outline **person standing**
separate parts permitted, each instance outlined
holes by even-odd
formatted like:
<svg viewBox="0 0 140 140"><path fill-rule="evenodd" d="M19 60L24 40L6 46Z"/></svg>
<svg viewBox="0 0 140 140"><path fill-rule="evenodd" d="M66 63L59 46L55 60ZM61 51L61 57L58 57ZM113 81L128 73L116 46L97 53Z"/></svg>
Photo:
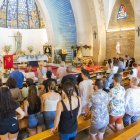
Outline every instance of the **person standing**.
<svg viewBox="0 0 140 140"><path fill-rule="evenodd" d="M72 73L72 68L71 67L67 67L66 71L67 75L63 76L62 80L61 81L61 85L62 85L68 80L66 79L72 78L75 82L76 85L76 80L77 80L76 76L73 74Z"/></svg>
<svg viewBox="0 0 140 140"><path fill-rule="evenodd" d="M139 81L140 80L136 77L132 77L132 79L130 81L130 87L132 87L126 90L125 99L125 114L123 118L123 121L124 127L128 126L130 123L129 122L131 118L131 123L132 123L138 120L138 119L140 115L140 87L138 87Z"/></svg>
<svg viewBox="0 0 140 140"><path fill-rule="evenodd" d="M25 114L26 116L28 111L28 129L31 136L35 135L42 132L42 128L44 124L44 122L42 114L40 113L41 109L41 101L39 97L37 95L37 90L35 86L31 85L29 88L29 90L27 100L24 101L24 108Z"/></svg>
<svg viewBox="0 0 140 140"><path fill-rule="evenodd" d="M9 88L11 92L12 97L15 99L15 102L16 100L19 104L23 101L23 97L19 89L20 88L16 88L16 84L17 84L15 79L13 78L8 78L8 80L6 82L6 86L9 87Z"/></svg>
<svg viewBox="0 0 140 140"><path fill-rule="evenodd" d="M75 138L77 134L77 130L78 126L77 119L81 113L81 108L82 110L81 103L81 98L79 97L74 97L73 95L74 87L73 83L69 82L65 82L63 86L63 89L66 94L66 98L65 99L58 102L57 106L56 115L54 123L54 127L50 130L50 133L52 133L56 131L58 125L58 130L60 138L60 140L75 140Z"/></svg>
<svg viewBox="0 0 140 140"><path fill-rule="evenodd" d="M25 73L25 79L27 80L29 78L33 79L33 80L35 84L35 74L36 73L32 72L32 66L28 65L30 66L27 67L28 73Z"/></svg>
<svg viewBox="0 0 140 140"><path fill-rule="evenodd" d="M90 95L93 94L93 90L94 92L93 87L93 81L90 79L88 79L89 75L89 71L87 70L82 70L82 76L83 80L84 81L80 82L78 89L79 89L79 93L81 97L82 103L82 114L85 114L85 111L88 100Z"/></svg>
<svg viewBox="0 0 140 140"><path fill-rule="evenodd" d="M1 140L16 140L18 136L19 130L19 124L18 120L21 120L25 115L24 111L20 108L19 104L12 98L11 93L8 87L1 87L0 90L0 136ZM16 111L19 115L17 117L15 114Z"/></svg>
<svg viewBox="0 0 140 140"><path fill-rule="evenodd" d="M137 76L140 80L140 60L138 63L137 69L138 73Z"/></svg>
<svg viewBox="0 0 140 140"><path fill-rule="evenodd" d="M24 76L22 72L19 71L18 66L19 65L14 65L14 70L11 74L10 72L9 78L11 78L11 77L15 79L17 83L16 87L20 89L24 88L23 87Z"/></svg>
<svg viewBox="0 0 140 140"><path fill-rule="evenodd" d="M119 74L123 75L123 70L124 66L123 62L123 58L119 57L119 61L118 72L116 73L121 73Z"/></svg>
<svg viewBox="0 0 140 140"><path fill-rule="evenodd" d="M63 76L67 75L66 70L65 63L66 62L62 61L59 68L57 70L56 80L58 80L58 76L60 79L60 84L61 82L61 81L63 77Z"/></svg>
<svg viewBox="0 0 140 140"><path fill-rule="evenodd" d="M83 81L82 74L83 73L79 73L77 79L77 83L76 81L77 85L79 85L79 83ZM81 67L81 72L84 70L86 70L86 66L84 65L82 66ZM90 74L88 78L90 79Z"/></svg>
<svg viewBox="0 0 140 140"><path fill-rule="evenodd" d="M108 63L106 65L107 69L108 68L106 72L108 74L110 74L113 66L112 61L111 59L108 59Z"/></svg>
<svg viewBox="0 0 140 140"><path fill-rule="evenodd" d="M105 91L101 90L103 89L103 80L99 79L98 78L95 82L95 91L91 96L90 94L89 98L85 112L84 119L86 119L89 111L90 111L90 107L91 109L91 118L90 131L90 135L92 140L97 140L96 137L97 133L98 134L98 138L99 140L103 139L103 136L105 132L107 126L109 122L109 115L107 106L108 104L108 95Z"/></svg>
<svg viewBox="0 0 140 140"><path fill-rule="evenodd" d="M115 74L114 77L113 81L114 85L114 88L111 89L109 95L109 125L108 125L112 130L112 131L116 132L120 130L121 130L121 125L123 117L125 113L125 91L124 87L121 86L120 83L122 80L122 75L120 74ZM113 125L115 122L115 126Z"/></svg>
<svg viewBox="0 0 140 140"><path fill-rule="evenodd" d="M50 81L48 84L48 90L49 92L42 95L41 100L41 112L43 112L44 116L45 123L46 129L46 130L50 129L54 127L54 121L56 114L57 103L61 100L61 96L59 95L60 94L55 92L56 88L56 83L54 81Z"/></svg>

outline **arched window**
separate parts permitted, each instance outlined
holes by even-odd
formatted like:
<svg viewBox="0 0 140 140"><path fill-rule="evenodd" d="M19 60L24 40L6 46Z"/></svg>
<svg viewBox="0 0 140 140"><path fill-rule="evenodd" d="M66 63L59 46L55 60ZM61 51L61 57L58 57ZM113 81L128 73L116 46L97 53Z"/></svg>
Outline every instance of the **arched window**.
<svg viewBox="0 0 140 140"><path fill-rule="evenodd" d="M118 19L122 19L127 18L127 13L125 8L124 5L121 5L120 10L119 8L119 12L117 18Z"/></svg>
<svg viewBox="0 0 140 140"><path fill-rule="evenodd" d="M0 27L16 29L34 29L45 28L44 22L39 9L36 4L34 0L3 0L3 3L0 9Z"/></svg>

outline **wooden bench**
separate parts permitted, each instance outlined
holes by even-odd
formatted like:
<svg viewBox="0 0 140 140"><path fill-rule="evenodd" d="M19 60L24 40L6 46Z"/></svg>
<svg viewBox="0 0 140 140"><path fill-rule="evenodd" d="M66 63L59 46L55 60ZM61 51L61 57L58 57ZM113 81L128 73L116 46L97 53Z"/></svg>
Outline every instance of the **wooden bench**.
<svg viewBox="0 0 140 140"><path fill-rule="evenodd" d="M139 136L140 134L140 118L139 120L135 122L124 128L116 133L105 139L106 140L133 140Z"/></svg>
<svg viewBox="0 0 140 140"><path fill-rule="evenodd" d="M54 134L50 134L50 131L49 133L50 130L47 130L39 134L37 134L35 135L26 139L27 140L60 140L59 135L59 133L57 132ZM78 123L78 127L77 132L79 132L83 130L85 130L85 129L90 127L90 119L86 120L83 119L83 116L82 116L77 119Z"/></svg>

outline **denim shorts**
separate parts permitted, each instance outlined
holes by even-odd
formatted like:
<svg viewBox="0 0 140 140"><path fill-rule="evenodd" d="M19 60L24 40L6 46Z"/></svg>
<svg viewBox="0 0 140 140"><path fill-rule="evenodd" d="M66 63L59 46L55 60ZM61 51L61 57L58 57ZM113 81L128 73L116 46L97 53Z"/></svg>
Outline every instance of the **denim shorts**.
<svg viewBox="0 0 140 140"><path fill-rule="evenodd" d="M44 121L42 113L35 113L37 114L28 115L28 128L29 130L33 130L37 128L35 127L40 127L44 125Z"/></svg>
<svg viewBox="0 0 140 140"><path fill-rule="evenodd" d="M60 139L61 140L75 140L76 134L77 136L77 129L76 131L70 134L65 134L59 133Z"/></svg>
<svg viewBox="0 0 140 140"><path fill-rule="evenodd" d="M54 127L54 120L56 115L56 111L45 111L43 112L45 124L46 128L46 130L50 129Z"/></svg>

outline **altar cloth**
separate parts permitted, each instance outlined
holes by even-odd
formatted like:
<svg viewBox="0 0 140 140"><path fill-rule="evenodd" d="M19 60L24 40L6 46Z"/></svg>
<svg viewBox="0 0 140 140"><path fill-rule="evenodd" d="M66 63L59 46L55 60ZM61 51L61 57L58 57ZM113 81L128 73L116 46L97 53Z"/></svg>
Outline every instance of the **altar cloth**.
<svg viewBox="0 0 140 140"><path fill-rule="evenodd" d="M48 56L46 55L42 56L38 56L38 58L37 60L34 56L34 58L30 58L30 55L27 59L27 56L21 57L19 55L19 60L18 60L21 64L21 62L32 61L42 61L47 60L48 62Z"/></svg>

